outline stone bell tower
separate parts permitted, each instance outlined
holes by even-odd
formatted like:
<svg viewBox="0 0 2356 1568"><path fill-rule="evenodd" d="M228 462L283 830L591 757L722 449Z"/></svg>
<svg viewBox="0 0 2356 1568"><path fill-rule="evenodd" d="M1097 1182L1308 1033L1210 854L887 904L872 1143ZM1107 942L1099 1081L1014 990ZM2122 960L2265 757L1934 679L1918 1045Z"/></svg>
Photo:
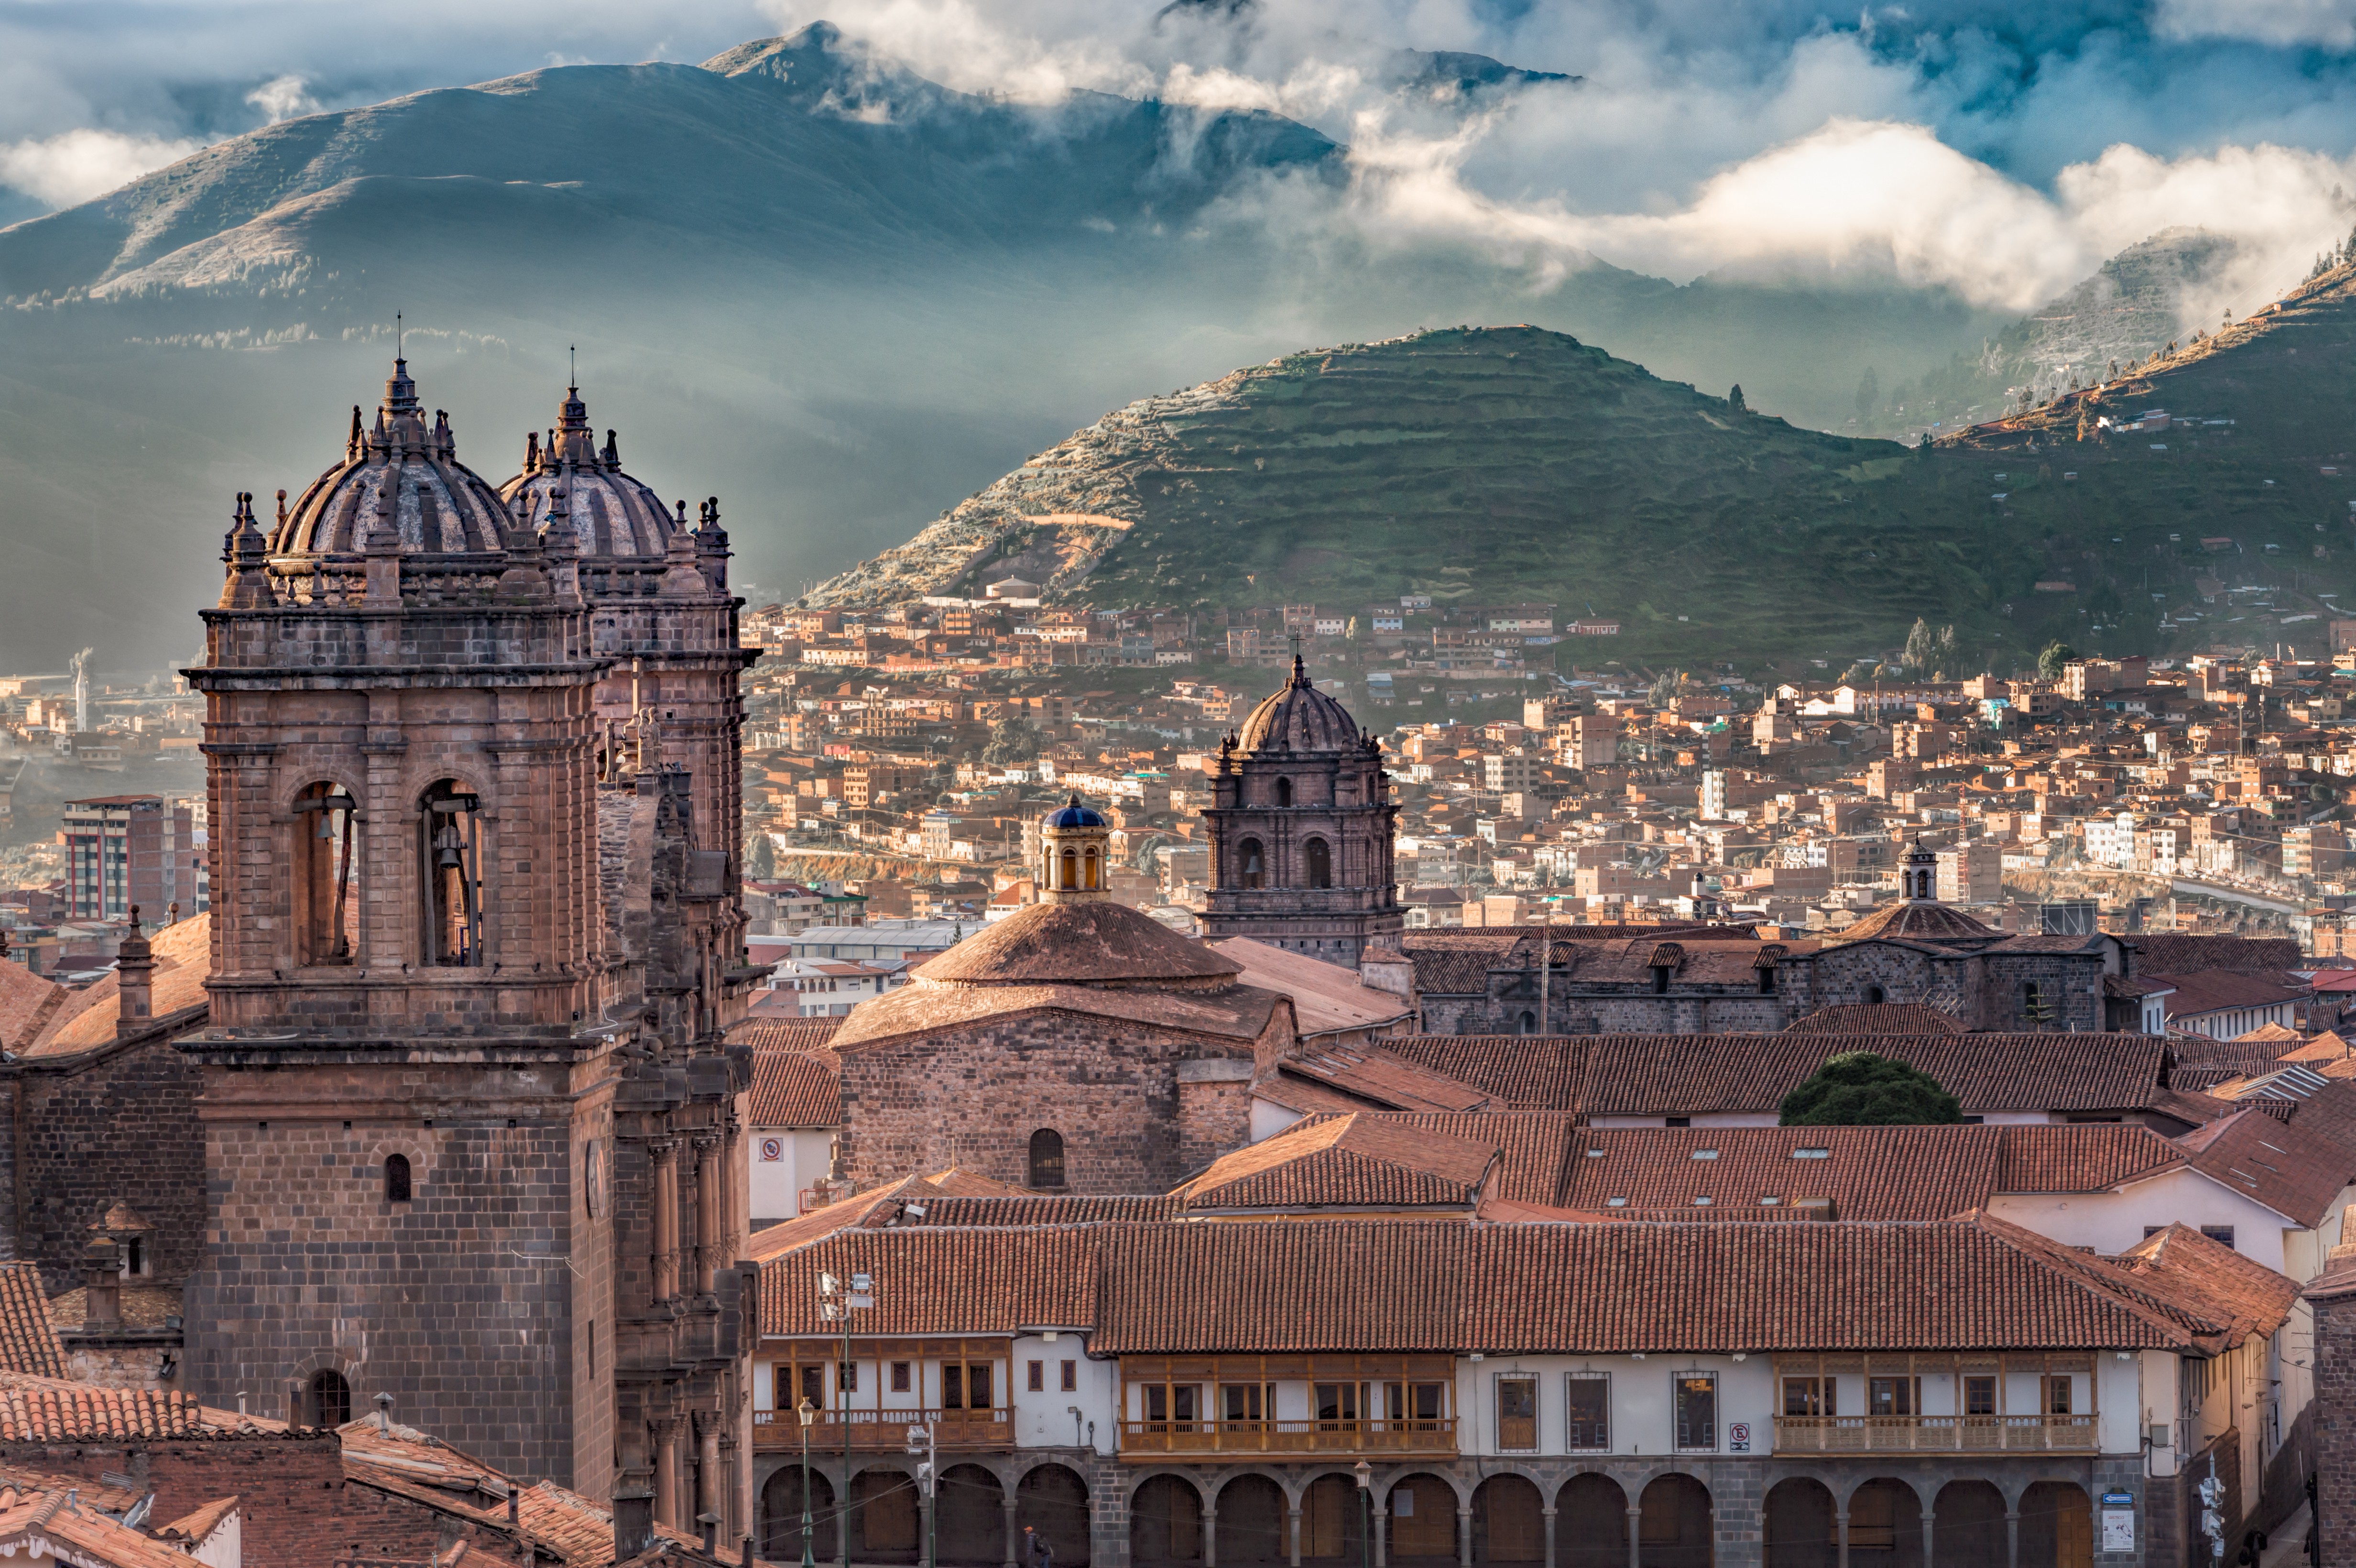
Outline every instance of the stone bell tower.
<svg viewBox="0 0 2356 1568"><path fill-rule="evenodd" d="M371 425L355 409L343 458L265 525L242 495L226 544L227 578L190 684L204 693L214 899L209 1025L177 1042L200 1068L209 1189L205 1262L187 1291L189 1393L315 1424L350 1418L389 1392L396 1416L508 1470L615 1499L618 1517L680 1525L712 1509L731 1540L750 1528L735 1417L749 1389L749 1339L736 1312L746 1211L734 1097L750 1073L720 1042L748 991L731 856L697 848L694 774L642 731L627 757L609 753L595 699L614 661L597 648L576 533L530 522L459 460L446 416L427 420L402 360Z"/></svg>

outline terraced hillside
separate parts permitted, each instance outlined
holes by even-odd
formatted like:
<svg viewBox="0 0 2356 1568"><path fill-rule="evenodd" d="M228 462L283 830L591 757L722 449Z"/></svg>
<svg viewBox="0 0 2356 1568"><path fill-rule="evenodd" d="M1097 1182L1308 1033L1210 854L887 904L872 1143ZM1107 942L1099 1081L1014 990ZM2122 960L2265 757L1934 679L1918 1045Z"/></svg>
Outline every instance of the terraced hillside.
<svg viewBox="0 0 2356 1568"><path fill-rule="evenodd" d="M1616 654L1635 661L1852 661L1894 647L1917 615L1955 627L1965 666L2006 670L2052 639L2110 654L2318 639L2339 595L2356 592L2356 469L2335 457L2356 445L2356 269L2309 284L2279 309L2090 394L1922 450L1795 429L1536 327L1456 329L1292 355L1113 412L956 507L911 540L819 589L820 602L873 603L1023 576L1066 600L1208 606L1310 601L1350 613L1419 589L1440 600L1554 602L1561 617L1620 621ZM2161 436L2098 428L2161 405L2208 421Z"/></svg>

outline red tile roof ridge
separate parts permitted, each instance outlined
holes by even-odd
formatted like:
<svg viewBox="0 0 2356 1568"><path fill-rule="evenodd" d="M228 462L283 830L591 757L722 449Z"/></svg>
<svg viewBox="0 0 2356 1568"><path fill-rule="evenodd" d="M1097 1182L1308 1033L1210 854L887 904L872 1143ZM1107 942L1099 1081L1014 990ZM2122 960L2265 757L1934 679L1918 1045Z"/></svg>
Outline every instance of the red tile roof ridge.
<svg viewBox="0 0 2356 1568"><path fill-rule="evenodd" d="M1117 988L1104 986L1049 984L986 987L927 986L916 981L855 1005L833 1040L831 1048L841 1054L875 1050L936 1030L1044 1012L1060 1011L1133 1022L1237 1042L1258 1039L1276 1006L1290 1007L1290 998L1256 987L1230 984L1205 989Z"/></svg>
<svg viewBox="0 0 2356 1568"><path fill-rule="evenodd" d="M2173 1222L2111 1261L2138 1275L2160 1276L2233 1325L2233 1345L2249 1337L2269 1338L2287 1321L2300 1293L2298 1283L2180 1222Z"/></svg>
<svg viewBox="0 0 2356 1568"><path fill-rule="evenodd" d="M188 1513L156 1529L155 1533L160 1537L178 1537L193 1543L201 1543L241 1502L241 1494L232 1494L201 1505Z"/></svg>

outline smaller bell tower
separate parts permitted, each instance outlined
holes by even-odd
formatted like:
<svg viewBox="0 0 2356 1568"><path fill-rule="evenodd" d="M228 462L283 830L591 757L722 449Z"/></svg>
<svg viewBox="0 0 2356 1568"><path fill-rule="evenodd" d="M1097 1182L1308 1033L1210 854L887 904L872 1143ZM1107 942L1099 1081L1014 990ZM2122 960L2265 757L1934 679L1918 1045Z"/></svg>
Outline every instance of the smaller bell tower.
<svg viewBox="0 0 2356 1568"><path fill-rule="evenodd" d="M1109 822L1100 814L1085 804L1073 793L1066 805L1049 814L1043 821L1040 834L1041 859L1038 869L1038 895L1041 902L1058 903L1095 901L1108 899L1110 878Z"/></svg>

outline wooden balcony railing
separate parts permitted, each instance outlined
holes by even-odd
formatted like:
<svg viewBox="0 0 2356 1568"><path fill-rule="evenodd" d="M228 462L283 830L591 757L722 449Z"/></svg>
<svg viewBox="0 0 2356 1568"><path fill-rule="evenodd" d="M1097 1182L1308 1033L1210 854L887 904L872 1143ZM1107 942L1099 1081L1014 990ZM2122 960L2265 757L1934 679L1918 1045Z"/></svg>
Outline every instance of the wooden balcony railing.
<svg viewBox="0 0 2356 1568"><path fill-rule="evenodd" d="M2068 1414L1777 1417L1775 1423L1777 1453L1953 1452L1984 1454L2021 1452L2094 1453L2099 1448L2096 1418L2093 1413Z"/></svg>
<svg viewBox="0 0 2356 1568"><path fill-rule="evenodd" d="M1457 1453L1456 1423L1453 1419L1406 1420L1128 1421L1121 1427L1121 1456L1133 1460L1174 1454L1215 1454L1263 1456L1343 1454L1447 1456Z"/></svg>
<svg viewBox="0 0 2356 1568"><path fill-rule="evenodd" d="M809 1430L809 1445L814 1454L841 1453L845 1444L846 1414L850 1445L855 1450L904 1450L909 1426L933 1423L937 1447L943 1452L1011 1449L1014 1445L1010 1409L983 1410L895 1409L887 1407L883 1410L820 1411ZM795 1411L757 1410L754 1413L754 1445L756 1452L799 1451L803 1432Z"/></svg>

